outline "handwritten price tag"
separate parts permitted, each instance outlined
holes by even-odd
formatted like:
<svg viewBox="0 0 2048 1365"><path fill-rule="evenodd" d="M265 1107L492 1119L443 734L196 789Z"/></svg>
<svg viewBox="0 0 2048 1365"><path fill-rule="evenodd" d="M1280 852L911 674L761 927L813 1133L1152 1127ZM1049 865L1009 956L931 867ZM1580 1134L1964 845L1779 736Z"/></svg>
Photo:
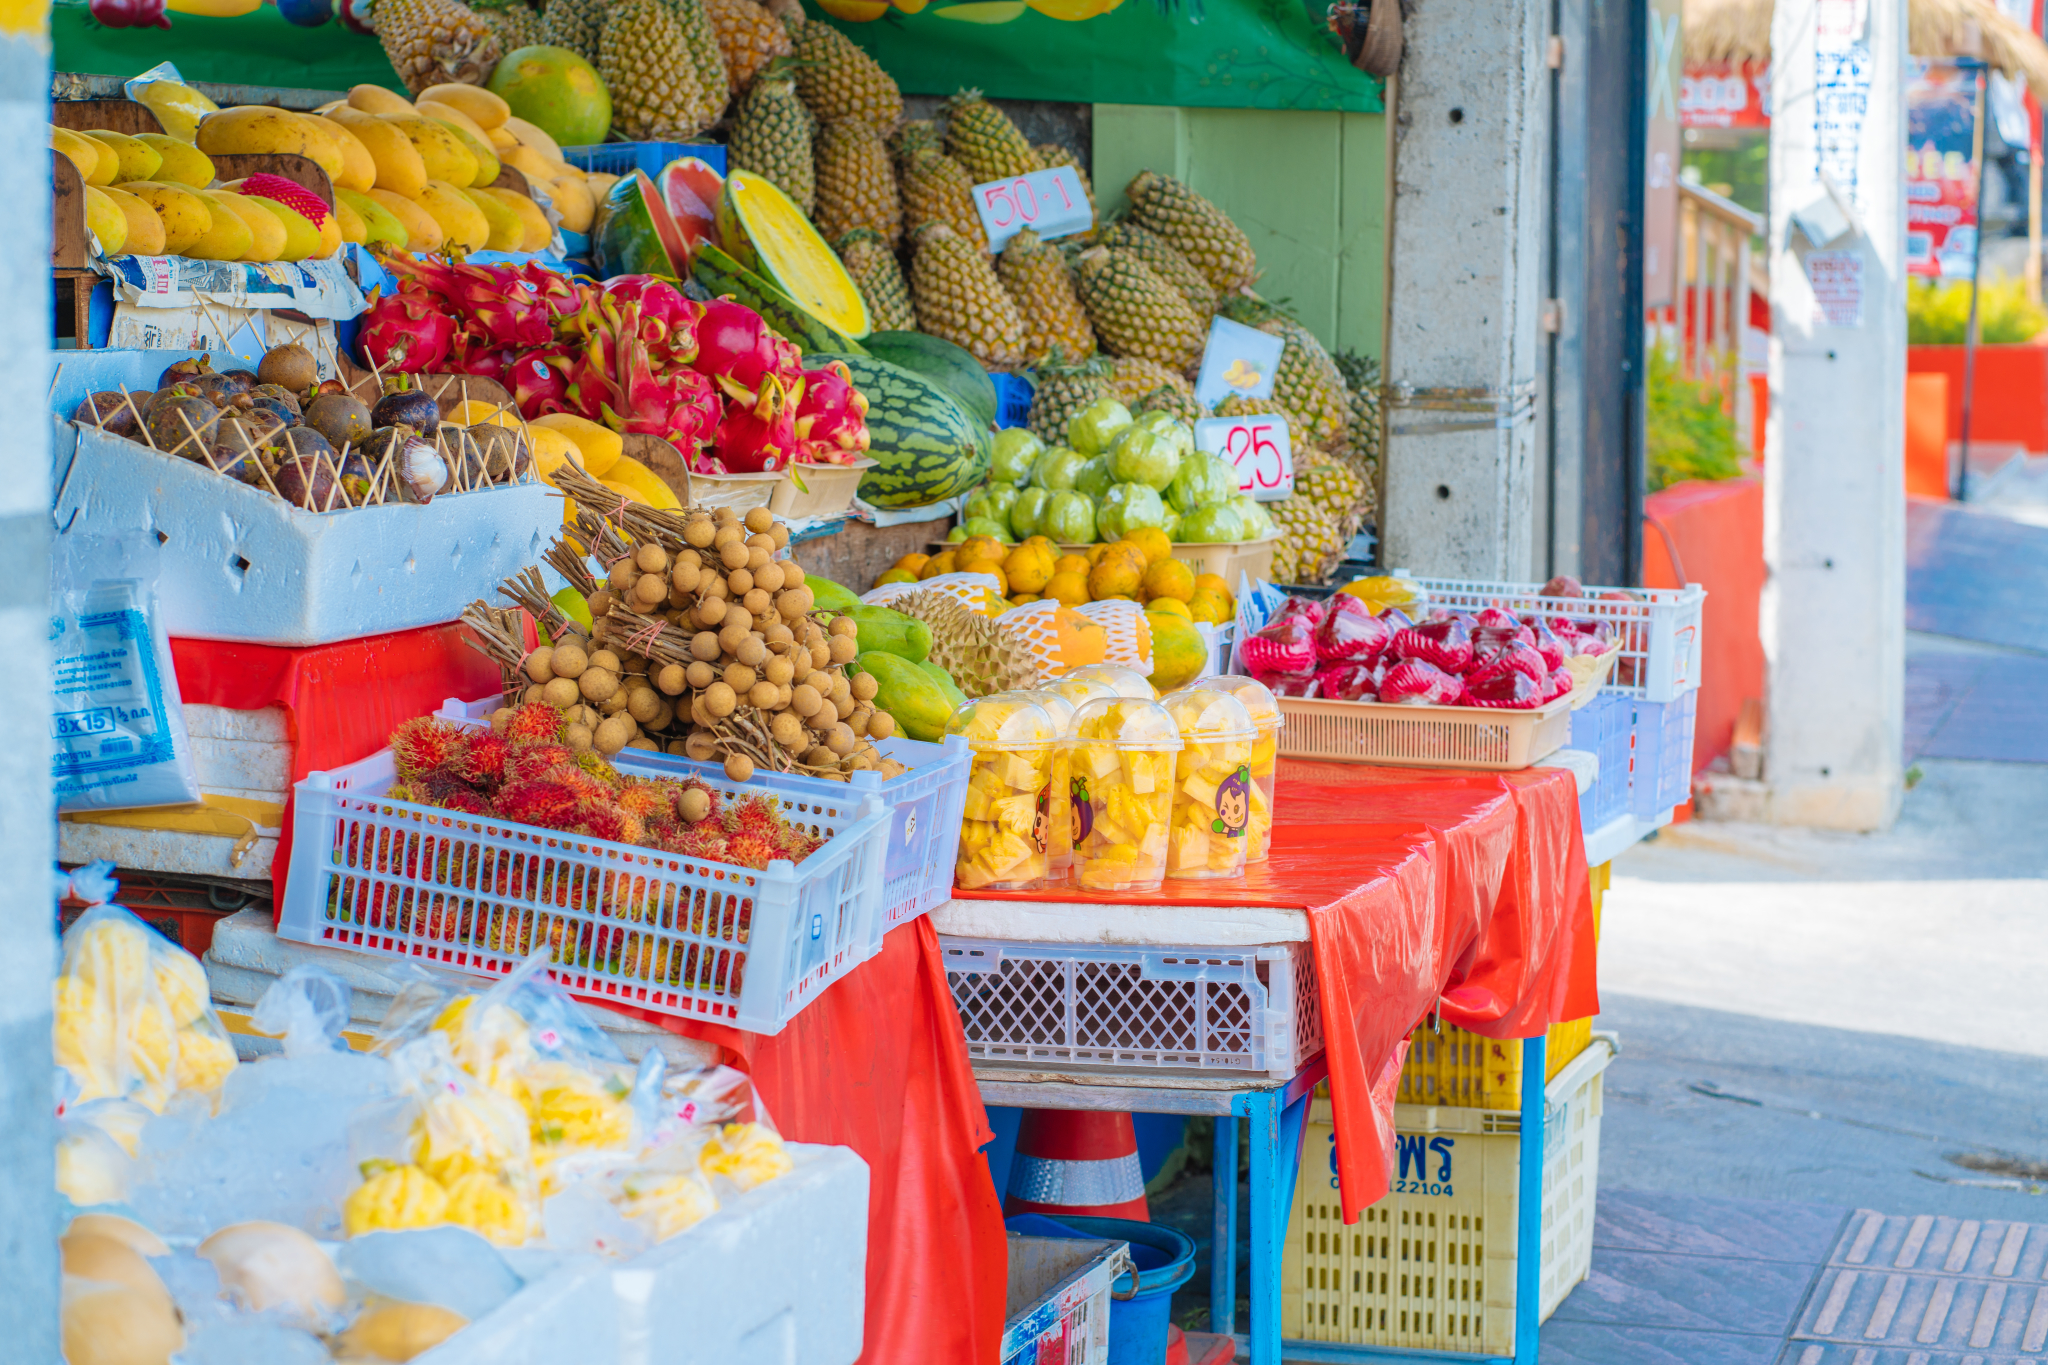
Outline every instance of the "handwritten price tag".
<svg viewBox="0 0 2048 1365"><path fill-rule="evenodd" d="M1256 415L1245 417L1207 418L1195 423L1196 448L1216 454L1233 465L1239 478L1240 492L1261 501L1277 501L1293 495L1293 471L1290 440L1285 420L1279 416Z"/></svg>
<svg viewBox="0 0 2048 1365"><path fill-rule="evenodd" d="M973 198L992 251L999 252L1017 232L1027 227L1035 230L1041 238L1050 239L1086 230L1093 225L1093 211L1074 171L1064 166L1019 177L974 185Z"/></svg>

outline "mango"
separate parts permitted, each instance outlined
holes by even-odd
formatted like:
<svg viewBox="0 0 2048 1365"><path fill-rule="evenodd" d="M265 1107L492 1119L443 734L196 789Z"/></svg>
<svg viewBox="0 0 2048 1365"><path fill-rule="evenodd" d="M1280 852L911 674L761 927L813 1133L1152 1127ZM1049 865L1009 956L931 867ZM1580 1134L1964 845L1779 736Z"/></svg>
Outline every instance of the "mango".
<svg viewBox="0 0 2048 1365"><path fill-rule="evenodd" d="M460 245L467 251L484 250L490 238L490 226L482 211L467 198L462 189L446 181L430 180L419 201L441 227L445 242Z"/></svg>
<svg viewBox="0 0 2048 1365"><path fill-rule="evenodd" d="M423 116L387 116L387 121L407 137L421 156L428 181L440 180L456 187L465 187L473 183L478 169L475 158L449 127Z"/></svg>
<svg viewBox="0 0 2048 1365"><path fill-rule="evenodd" d="M489 139L486 131L458 107L424 95L416 104L417 112L422 116L453 125L477 140L488 143Z"/></svg>
<svg viewBox="0 0 2048 1365"><path fill-rule="evenodd" d="M346 188L361 191L371 188L376 182L377 168L375 160L365 143L347 126L334 120L322 118L318 120L324 130L335 142L341 153L344 167L342 174L332 180L335 188Z"/></svg>
<svg viewBox="0 0 2048 1365"><path fill-rule="evenodd" d="M370 84L358 84L349 90L346 101L348 106L371 115L411 115L415 110L411 102L388 88Z"/></svg>
<svg viewBox="0 0 2048 1365"><path fill-rule="evenodd" d="M144 200L157 214L164 228L164 254L182 255L205 236L212 226L212 216L208 205L193 188L159 181L134 181L118 187Z"/></svg>
<svg viewBox="0 0 2048 1365"><path fill-rule="evenodd" d="M51 126L50 139L52 148L66 156L75 166L82 182L92 184L100 169L100 164L105 150L104 145L72 131Z"/></svg>
<svg viewBox="0 0 2048 1365"><path fill-rule="evenodd" d="M197 122L219 108L211 99L192 87L174 81L158 80L141 85L136 91L135 98L151 110L164 130L164 134L188 144L195 138Z"/></svg>
<svg viewBox="0 0 2048 1365"><path fill-rule="evenodd" d="M340 198L338 193L332 212L343 241L358 244L367 244L367 227L364 220L350 204Z"/></svg>
<svg viewBox="0 0 2048 1365"><path fill-rule="evenodd" d="M163 155L140 139L108 130L90 130L88 135L109 147L117 154L118 166L115 183L133 180L149 180L157 177L162 167Z"/></svg>
<svg viewBox="0 0 2048 1365"><path fill-rule="evenodd" d="M554 138L534 124L512 115L505 119L501 125L511 133L521 144L533 149L552 160L559 162L562 158L561 148Z"/></svg>
<svg viewBox="0 0 2048 1365"><path fill-rule="evenodd" d="M500 96L479 86L459 83L446 83L430 87L419 94L421 103L431 101L449 105L459 110L483 130L499 128L505 124L511 113L509 104Z"/></svg>
<svg viewBox="0 0 2048 1365"><path fill-rule="evenodd" d="M180 140L167 134L142 134L137 140L159 153L162 161L155 180L204 188L215 180L215 169L210 159L189 142Z"/></svg>
<svg viewBox="0 0 2048 1365"><path fill-rule="evenodd" d="M581 466L594 477L603 478L614 462L623 457L623 444L619 434L606 427L571 413L546 414L531 421L532 426L559 431L570 439L579 449Z"/></svg>
<svg viewBox="0 0 2048 1365"><path fill-rule="evenodd" d="M612 464L600 481L606 486L657 509L676 510L682 506L674 491L646 466L631 458L623 456Z"/></svg>
<svg viewBox="0 0 2048 1365"><path fill-rule="evenodd" d="M444 240L444 234L437 220L415 199L405 197L383 187L377 187L368 192L371 199L386 209L403 228L407 236L407 249L416 254L439 250Z"/></svg>
<svg viewBox="0 0 2048 1365"><path fill-rule="evenodd" d="M319 242L314 254L315 258L328 258L338 252L344 240L339 218L330 211L318 226Z"/></svg>
<svg viewBox="0 0 2048 1365"><path fill-rule="evenodd" d="M525 237L525 225L517 213L482 190L473 188L458 191L483 214L489 229L486 250L514 252L521 250Z"/></svg>
<svg viewBox="0 0 2048 1365"><path fill-rule="evenodd" d="M554 162L530 147L520 145L507 152L501 159L504 164L513 166L530 180L549 180L559 175Z"/></svg>
<svg viewBox="0 0 2048 1365"><path fill-rule="evenodd" d="M488 138L495 152L502 158L503 154L523 145L510 132L502 127L486 129Z"/></svg>
<svg viewBox="0 0 2048 1365"><path fill-rule="evenodd" d="M76 134L83 140L93 144L100 154L98 166L93 176L87 180L89 184L104 186L116 183L120 178L120 154L110 145L88 133Z"/></svg>
<svg viewBox="0 0 2048 1365"><path fill-rule="evenodd" d="M581 233L588 232L594 219L595 199L585 180L580 177L564 177L541 182L560 216L564 230Z"/></svg>
<svg viewBox="0 0 2048 1365"><path fill-rule="evenodd" d="M530 423L525 432L533 455L536 473L543 481L554 487L554 474L564 462L575 464L579 469L583 467L581 451L570 438L561 431Z"/></svg>
<svg viewBox="0 0 2048 1365"><path fill-rule="evenodd" d="M252 245L241 259L253 262L273 262L281 259L288 238L284 224L255 199L229 190L221 189L206 192L214 199L223 203L243 220L252 234Z"/></svg>
<svg viewBox="0 0 2048 1365"><path fill-rule="evenodd" d="M129 255L164 255L165 236L163 224L154 209L145 200L115 185L98 191L123 211L127 226L125 245Z"/></svg>
<svg viewBox="0 0 2048 1365"><path fill-rule="evenodd" d="M330 114L330 120L354 135L370 154L374 164L373 187L390 191L409 199L417 197L428 177L425 163L418 150L402 130L381 118L353 108L345 108Z"/></svg>
<svg viewBox="0 0 2048 1365"><path fill-rule="evenodd" d="M244 196L247 202L269 213L279 222L285 233L285 243L275 259L294 262L318 255L321 243L321 231L302 215L288 206L273 200L257 196Z"/></svg>
<svg viewBox="0 0 2048 1365"><path fill-rule="evenodd" d="M336 189L337 209L345 202L362 219L366 232L364 243L372 246L385 245L398 249L405 249L408 237L405 226L388 208L365 192Z"/></svg>
<svg viewBox="0 0 2048 1365"><path fill-rule="evenodd" d="M195 140L200 151L210 154L283 153L303 155L315 161L331 178L340 176L344 170L340 148L313 116L271 107L250 105L233 107L206 116L201 120Z"/></svg>
<svg viewBox="0 0 2048 1365"><path fill-rule="evenodd" d="M200 240L188 247L184 254L195 259L238 261L246 258L254 243L253 232L234 208L208 191L194 190L195 194L205 202L210 214L210 227Z"/></svg>
<svg viewBox="0 0 2048 1365"><path fill-rule="evenodd" d="M89 185L84 188L86 229L98 240L101 253L109 258L125 254L128 235L127 216L103 190Z"/></svg>
<svg viewBox="0 0 2048 1365"><path fill-rule="evenodd" d="M488 185L495 181L500 171L500 161L485 139L471 133L460 124L446 119L435 119L461 142L464 148L476 161L477 167L474 177L467 188L471 188Z"/></svg>
<svg viewBox="0 0 2048 1365"><path fill-rule="evenodd" d="M475 193L487 196L501 203L517 215L522 225L522 243L511 249L529 253L543 251L552 241L553 229L543 212L531 198L516 191L492 186L478 188Z"/></svg>

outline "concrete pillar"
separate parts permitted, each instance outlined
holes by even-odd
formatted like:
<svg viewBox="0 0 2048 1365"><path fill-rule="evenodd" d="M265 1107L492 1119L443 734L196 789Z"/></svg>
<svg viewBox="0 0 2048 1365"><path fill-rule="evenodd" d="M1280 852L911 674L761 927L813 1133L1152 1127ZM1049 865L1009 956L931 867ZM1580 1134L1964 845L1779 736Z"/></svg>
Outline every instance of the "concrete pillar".
<svg viewBox="0 0 2048 1365"><path fill-rule="evenodd" d="M1386 373L1390 389L1383 517L1384 562L1423 573L1492 580L1540 578L1537 529L1548 524L1547 479L1537 477L1536 413L1550 72L1543 58L1550 6L1530 0L1419 0L1405 7L1405 54L1388 96L1393 110Z"/></svg>
<svg viewBox="0 0 2048 1365"><path fill-rule="evenodd" d="M0 444L0 653L9 659L0 700L0 843L9 871L0 881L0 1280L9 1290L0 1294L0 1357L44 1363L59 1360L51 997L54 956L52 868L55 853L50 781L47 581L51 539L48 424L51 318L49 255L51 157L46 129L50 66L45 6L0 8L0 177L15 188L0 199L0 308L11 324L0 331L0 409L11 414L7 436Z"/></svg>
<svg viewBox="0 0 2048 1365"><path fill-rule="evenodd" d="M1760 617L1769 670L1765 810L1776 822L1853 830L1884 828L1896 815L1901 792L1904 627L1903 385L1905 362L1903 183L1900 170L1907 0L1778 0L1773 31L1770 262L1773 321L1769 363L1771 398L1765 466L1765 551L1768 573ZM1825 238L1846 217L1840 238L1819 246L1793 226L1798 218ZM1846 213L1832 212L1824 169Z"/></svg>

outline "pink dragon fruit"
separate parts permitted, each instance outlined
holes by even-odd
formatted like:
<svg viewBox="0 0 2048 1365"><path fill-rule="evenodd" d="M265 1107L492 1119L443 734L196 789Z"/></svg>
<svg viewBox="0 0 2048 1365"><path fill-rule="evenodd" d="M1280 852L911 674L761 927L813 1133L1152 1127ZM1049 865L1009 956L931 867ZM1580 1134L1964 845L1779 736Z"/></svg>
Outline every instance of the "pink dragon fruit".
<svg viewBox="0 0 2048 1365"><path fill-rule="evenodd" d="M1387 669L1380 683L1378 696L1381 701L1409 705L1455 705L1464 690L1459 678L1428 662L1417 659L1405 659Z"/></svg>
<svg viewBox="0 0 2048 1365"><path fill-rule="evenodd" d="M1359 599L1343 593L1332 595L1327 613L1315 634L1317 658L1330 662L1371 662L1384 651L1392 637L1392 631ZM1331 693L1325 687L1323 696Z"/></svg>
<svg viewBox="0 0 2048 1365"><path fill-rule="evenodd" d="M1327 699L1362 701L1377 700L1378 676L1374 666L1356 662L1339 662L1322 669L1315 674L1317 696Z"/></svg>
<svg viewBox="0 0 2048 1365"><path fill-rule="evenodd" d="M1531 628L1532 638L1531 642L1544 660L1549 670L1561 667L1568 651L1558 636L1547 623L1540 620Z"/></svg>
<svg viewBox="0 0 2048 1365"><path fill-rule="evenodd" d="M1305 599L1289 598L1266 625L1241 643L1239 650L1245 665L1255 677L1271 686L1269 677L1305 675L1312 671L1316 662L1315 633L1322 614L1317 604Z"/></svg>
<svg viewBox="0 0 2048 1365"><path fill-rule="evenodd" d="M1545 683L1531 677L1506 659L1497 657L1474 668L1464 679L1463 705L1496 709L1529 709L1540 705Z"/></svg>
<svg viewBox="0 0 2048 1365"><path fill-rule="evenodd" d="M801 370L801 358L795 347L769 329L758 313L726 298L707 303L696 327L697 354L692 363L699 372L730 378L751 392L757 392L764 377L775 373L786 391L796 382Z"/></svg>
<svg viewBox="0 0 2048 1365"><path fill-rule="evenodd" d="M554 336L552 314L537 292L509 267L463 264L452 267L453 282L448 294L457 311L488 340L501 347L518 348L543 345Z"/></svg>
<svg viewBox="0 0 2048 1365"><path fill-rule="evenodd" d="M611 385L612 401L601 405L601 419L615 430L659 436L673 444L687 456L694 454L699 445L710 438L719 421L720 405L710 379L687 368L677 368L658 375L654 372L645 343L629 338L619 347L617 368Z"/></svg>
<svg viewBox="0 0 2048 1365"><path fill-rule="evenodd" d="M514 402L523 416L530 420L549 414L573 411L567 400L567 373L572 361L569 353L558 346L527 351L519 354L508 367L504 381L512 391Z"/></svg>
<svg viewBox="0 0 2048 1365"><path fill-rule="evenodd" d="M414 373L438 370L445 364L457 331L456 323L435 294L407 280L394 294L374 299L362 317L357 340L359 356L372 367Z"/></svg>
<svg viewBox="0 0 2048 1365"><path fill-rule="evenodd" d="M1454 617L1431 619L1396 632L1390 646L1392 653L1401 658L1429 663L1448 673L1460 673L1472 662L1473 654L1470 633L1464 622Z"/></svg>
<svg viewBox="0 0 2048 1365"><path fill-rule="evenodd" d="M578 285L565 276L535 262L527 262L513 269L518 278L534 291L553 319L559 319L573 314L582 305L582 296Z"/></svg>
<svg viewBox="0 0 2048 1365"><path fill-rule="evenodd" d="M1546 704L1570 693L1576 685L1576 680L1568 669L1561 667L1552 671L1545 682L1539 704Z"/></svg>
<svg viewBox="0 0 2048 1365"><path fill-rule="evenodd" d="M778 472L793 460L798 444L795 426L795 402L776 374L763 375L756 390L748 391L728 377L721 376L720 386L730 394L713 445L724 465L734 473Z"/></svg>
<svg viewBox="0 0 2048 1365"><path fill-rule="evenodd" d="M859 460L871 444L865 418L870 403L852 384L850 371L843 361L831 361L823 369L803 371L803 394L796 411L795 430L799 443L798 458L809 463L851 464Z"/></svg>
<svg viewBox="0 0 2048 1365"><path fill-rule="evenodd" d="M602 288L606 299L622 308L630 303L639 305L636 334L649 348L653 367L658 370L691 363L698 355L697 332L700 307L682 294L668 281L649 275L630 275L609 279Z"/></svg>

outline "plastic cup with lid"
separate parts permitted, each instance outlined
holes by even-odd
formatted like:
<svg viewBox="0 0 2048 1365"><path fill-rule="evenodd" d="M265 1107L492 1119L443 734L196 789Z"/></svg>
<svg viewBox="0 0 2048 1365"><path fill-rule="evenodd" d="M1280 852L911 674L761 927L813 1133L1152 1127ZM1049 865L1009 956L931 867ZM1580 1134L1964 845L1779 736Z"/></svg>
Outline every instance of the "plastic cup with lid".
<svg viewBox="0 0 2048 1365"><path fill-rule="evenodd" d="M1052 752L1046 805L1045 840L1049 881L1059 883L1068 880L1072 861L1072 823L1068 753L1064 746L1056 743ZM1051 716L1058 736L1065 738L1077 706L1065 693L1048 687L999 695L1029 700L1041 706Z"/></svg>
<svg viewBox="0 0 2048 1365"><path fill-rule="evenodd" d="M1046 829L1054 753L1060 737L1059 728L1043 706L1020 693L1003 693L969 702L956 709L948 723L948 733L965 736L972 753L956 866L956 885L964 889L1022 889L1050 884Z"/></svg>
<svg viewBox="0 0 2048 1365"><path fill-rule="evenodd" d="M1130 667L1105 663L1086 665L1075 669L1062 676L1061 681L1076 679L1104 683L1113 689L1117 695L1127 698L1150 701L1156 699L1157 694L1145 675Z"/></svg>
<svg viewBox="0 0 2048 1365"><path fill-rule="evenodd" d="M1157 889L1165 877L1176 762L1183 741L1169 711L1150 699L1118 697L1092 700L1078 708L1063 744L1068 754L1072 801L1073 881L1092 890L1123 891Z"/></svg>
<svg viewBox="0 0 2048 1365"><path fill-rule="evenodd" d="M1245 705L1258 732L1250 765L1253 784L1252 818L1247 836L1247 864L1256 864L1268 860L1274 816L1278 733L1286 722L1274 693L1256 679L1242 675L1218 675L1200 680L1200 686L1227 691Z"/></svg>
<svg viewBox="0 0 2048 1365"><path fill-rule="evenodd" d="M1176 763L1167 874L1177 879L1241 877L1246 865L1254 790L1250 767L1258 734L1249 712L1234 694L1202 682L1163 696L1160 703L1173 715L1184 742Z"/></svg>

